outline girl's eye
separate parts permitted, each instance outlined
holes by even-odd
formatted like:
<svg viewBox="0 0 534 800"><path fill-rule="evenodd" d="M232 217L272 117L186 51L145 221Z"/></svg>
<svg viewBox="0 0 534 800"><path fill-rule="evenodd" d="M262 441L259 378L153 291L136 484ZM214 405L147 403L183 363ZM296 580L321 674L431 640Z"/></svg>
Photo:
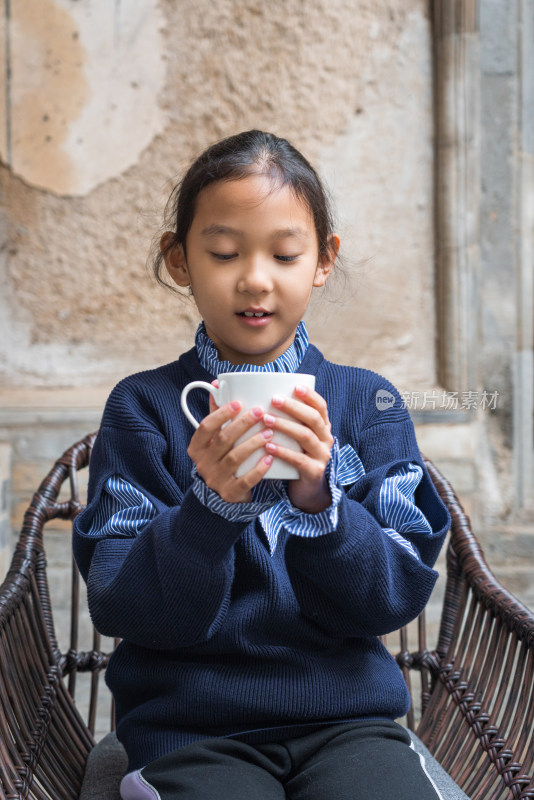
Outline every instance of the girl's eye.
<svg viewBox="0 0 534 800"><path fill-rule="evenodd" d="M236 257L237 255L236 253L232 253L228 254L224 253L218 253L212 252L211 254L215 259L223 261L226 261Z"/></svg>
<svg viewBox="0 0 534 800"><path fill-rule="evenodd" d="M274 258L285 263L291 263L297 260L298 256L298 255L285 256L281 255L275 255Z"/></svg>

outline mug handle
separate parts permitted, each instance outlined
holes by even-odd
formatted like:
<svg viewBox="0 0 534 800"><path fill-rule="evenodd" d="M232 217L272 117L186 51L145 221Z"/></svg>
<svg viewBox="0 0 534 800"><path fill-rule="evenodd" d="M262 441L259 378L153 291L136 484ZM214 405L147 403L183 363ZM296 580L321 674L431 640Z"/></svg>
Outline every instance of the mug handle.
<svg viewBox="0 0 534 800"><path fill-rule="evenodd" d="M200 423L192 414L187 405L187 395L192 389L199 388L205 389L207 391L213 396L217 403L217 395L218 391L216 387L204 381L195 381L186 385L182 391L181 396L181 408L188 419L195 428L199 427Z"/></svg>

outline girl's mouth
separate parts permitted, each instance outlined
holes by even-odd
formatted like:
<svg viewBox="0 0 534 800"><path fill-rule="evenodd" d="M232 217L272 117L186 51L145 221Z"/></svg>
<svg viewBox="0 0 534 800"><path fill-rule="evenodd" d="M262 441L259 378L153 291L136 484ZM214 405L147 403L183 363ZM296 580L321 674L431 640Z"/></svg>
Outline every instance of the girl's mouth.
<svg viewBox="0 0 534 800"><path fill-rule="evenodd" d="M265 317L272 316L272 312L262 311L258 312L246 311L241 312L237 312L239 316L243 316L247 318L260 318L260 319Z"/></svg>
<svg viewBox="0 0 534 800"><path fill-rule="evenodd" d="M263 311L248 311L237 312L237 316L243 321L243 323L249 327L261 327L267 324L273 315L273 312Z"/></svg>

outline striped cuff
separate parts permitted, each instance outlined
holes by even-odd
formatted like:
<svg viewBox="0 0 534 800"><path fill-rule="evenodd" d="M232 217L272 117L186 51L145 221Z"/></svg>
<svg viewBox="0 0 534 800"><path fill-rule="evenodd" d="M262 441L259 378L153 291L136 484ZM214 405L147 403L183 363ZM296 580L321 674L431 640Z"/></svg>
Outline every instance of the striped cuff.
<svg viewBox="0 0 534 800"><path fill-rule="evenodd" d="M288 496L286 482L281 480L261 481L252 491L252 501L247 503L227 503L213 490L208 487L194 468L192 472L193 480L193 491L201 503L215 513L232 522L250 522L259 517L263 528L272 546L274 546L280 529L284 527L291 534L303 537L315 537L324 535L336 529L338 518L338 508L343 491L339 486L340 482L352 482L364 473L363 466L353 449L348 446L340 450L338 442L336 438L332 447L330 460L327 466L326 474L332 498L332 504L325 510L316 514L309 514L293 506Z"/></svg>
<svg viewBox="0 0 534 800"><path fill-rule="evenodd" d="M194 467L192 473L193 480L192 489L198 500L207 508L230 522L251 522L280 500L282 481L262 481L252 489L252 501L231 503L222 499L218 493L208 487Z"/></svg>
<svg viewBox="0 0 534 800"><path fill-rule="evenodd" d="M268 518L271 514L273 519L268 521L278 530L282 526L293 535L308 538L313 538L325 535L336 530L338 522L338 509L342 495L341 482L354 477L355 469L359 470L351 457L352 453L361 465L355 452L350 448L351 453L340 450L338 441L335 437L326 471L326 476L332 499L331 505L321 512L313 514L307 513L293 506L289 498L285 484L282 488L282 494L283 504L277 505L263 516ZM363 466L361 466L362 474L364 474Z"/></svg>

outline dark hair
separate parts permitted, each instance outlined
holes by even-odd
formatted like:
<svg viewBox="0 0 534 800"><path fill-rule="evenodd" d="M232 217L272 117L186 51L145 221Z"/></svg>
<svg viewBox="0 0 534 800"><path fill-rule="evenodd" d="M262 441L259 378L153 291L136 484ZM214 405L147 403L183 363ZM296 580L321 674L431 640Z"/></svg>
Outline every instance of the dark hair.
<svg viewBox="0 0 534 800"><path fill-rule="evenodd" d="M166 206L164 218L166 230L172 230L173 234L162 253L158 242L153 249L152 266L157 282L169 288L175 288L162 277L165 256L177 245L186 246L186 238L194 219L198 194L209 185L218 181L228 181L242 179L252 174L268 175L280 186L288 185L297 197L306 203L312 214L317 235L320 256L331 252L331 235L334 231L329 199L317 173L303 155L285 139L257 130L250 130L223 139L207 148L191 165L178 185L173 189Z"/></svg>

